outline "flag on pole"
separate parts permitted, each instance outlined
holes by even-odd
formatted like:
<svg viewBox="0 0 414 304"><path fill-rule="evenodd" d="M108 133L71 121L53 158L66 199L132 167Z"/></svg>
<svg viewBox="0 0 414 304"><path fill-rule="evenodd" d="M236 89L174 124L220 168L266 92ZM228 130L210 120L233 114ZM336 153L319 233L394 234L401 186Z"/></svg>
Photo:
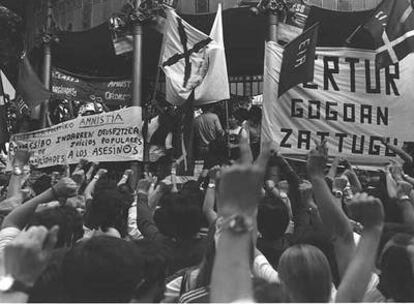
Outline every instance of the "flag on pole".
<svg viewBox="0 0 414 304"><path fill-rule="evenodd" d="M0 69L0 75L2 82L3 89L3 93L9 97L9 100L11 100L15 99L16 95L16 92L13 86L10 82L6 75Z"/></svg>
<svg viewBox="0 0 414 304"><path fill-rule="evenodd" d="M414 51L414 18L413 5L411 0L383 0L377 7L369 20L363 27L374 39L377 56L376 60L378 68L382 68L398 62Z"/></svg>
<svg viewBox="0 0 414 304"><path fill-rule="evenodd" d="M161 66L166 76L166 98L169 103L176 105L181 105L187 100L194 89L201 84L206 75L208 68L208 57L207 46L213 41L210 37L190 25L177 15L173 9L166 10L167 19L165 27Z"/></svg>
<svg viewBox="0 0 414 304"><path fill-rule="evenodd" d="M19 65L18 81L17 88L18 93L20 94L26 103L30 108L33 108L40 104L49 98L51 94L44 86L35 73L27 57L28 56L24 56Z"/></svg>
<svg viewBox="0 0 414 304"><path fill-rule="evenodd" d="M209 64L207 73L203 81L195 90L195 102L197 105L213 103L222 100L230 99L229 81L228 76L224 40L222 16L222 6L220 3L212 29L210 33L210 37L215 43L210 44L208 47L208 60Z"/></svg>
<svg viewBox="0 0 414 304"><path fill-rule="evenodd" d="M4 93L3 81L4 83L3 75L4 75L1 71L0 76L0 152L2 151L6 152L5 149L5 144L9 139L9 137L7 125L7 111L6 106L7 108L6 97Z"/></svg>
<svg viewBox="0 0 414 304"><path fill-rule="evenodd" d="M285 48L283 52L283 58L279 81L278 96L280 96L293 87L301 83L312 81L314 74L314 64L315 56L319 25L315 24L290 42Z"/></svg>

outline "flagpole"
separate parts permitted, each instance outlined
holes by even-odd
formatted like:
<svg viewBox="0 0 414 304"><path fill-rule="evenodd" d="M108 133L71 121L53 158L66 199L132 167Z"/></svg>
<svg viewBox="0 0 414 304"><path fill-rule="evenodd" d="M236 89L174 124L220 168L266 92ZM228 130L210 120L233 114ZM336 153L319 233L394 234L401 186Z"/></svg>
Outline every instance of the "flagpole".
<svg viewBox="0 0 414 304"><path fill-rule="evenodd" d="M144 161L144 170L145 172L149 172L149 160L150 156L149 154L150 146L148 140L147 142L148 133L148 129L149 117L148 108L146 107L143 111L143 128L142 132L144 139L144 153L143 157ZM161 71L162 55L163 53L161 49L158 62L156 75L153 93L152 94L150 103L152 105L156 102L157 90L160 81ZM163 37L162 48L164 45L165 36L163 32Z"/></svg>
<svg viewBox="0 0 414 304"><path fill-rule="evenodd" d="M278 33L277 29L278 25L278 12L273 11L269 11L268 17L269 29L269 41L272 41L277 42L278 40Z"/></svg>
<svg viewBox="0 0 414 304"><path fill-rule="evenodd" d="M50 83L51 63L52 59L51 48L51 41L50 36L44 39L44 51L43 74L43 82L47 90L50 90ZM52 27L52 21L53 9L52 0L48 0L47 5L47 18L46 31L45 35L50 35ZM49 100L46 100L41 106L41 128L45 128L47 125L47 120Z"/></svg>
<svg viewBox="0 0 414 304"><path fill-rule="evenodd" d="M132 88L132 100L131 105L141 107L142 103L142 64L143 32L143 28L141 22L138 20L132 20L133 24L132 28L133 42L133 55ZM132 185L136 186L139 179L142 173L142 168L141 164L137 161L133 161L131 164L131 168L133 171L132 181ZM134 9L137 13L139 7L141 3L141 0L135 0L134 6L135 5ZM145 117L145 109L142 109L142 116L140 120L144 123ZM144 142L147 140L143 137ZM145 149L145 143L144 145L144 151Z"/></svg>

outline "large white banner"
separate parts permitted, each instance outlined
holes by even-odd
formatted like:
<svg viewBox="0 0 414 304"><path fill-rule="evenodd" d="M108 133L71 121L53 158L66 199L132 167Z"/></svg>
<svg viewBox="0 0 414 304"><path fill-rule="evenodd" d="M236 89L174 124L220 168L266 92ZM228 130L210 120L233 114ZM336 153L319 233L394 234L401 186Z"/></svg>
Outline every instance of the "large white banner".
<svg viewBox="0 0 414 304"><path fill-rule="evenodd" d="M404 141L414 141L414 54L410 55L398 64L379 70L375 70L375 54L369 51L349 49L318 48L316 53L314 79L313 83L304 84L294 87L279 98L277 98L279 78L283 49L273 41L266 44L266 53L264 77L264 89L262 137L263 141L275 140L280 144L281 152L287 154L307 154L314 145L314 141L326 138L330 155L340 155L360 163L381 162L395 155L380 143L380 138L387 137L392 144L401 146Z"/></svg>
<svg viewBox="0 0 414 304"><path fill-rule="evenodd" d="M52 127L32 132L13 135L10 140L9 150L11 157L18 146L19 147L27 148L31 153L30 163L38 168L48 167L58 165L78 163L80 159L84 158L90 161L100 162L117 161L141 161L143 157L143 142L141 128L141 107L130 107L121 110L95 115L81 117L56 125Z"/></svg>

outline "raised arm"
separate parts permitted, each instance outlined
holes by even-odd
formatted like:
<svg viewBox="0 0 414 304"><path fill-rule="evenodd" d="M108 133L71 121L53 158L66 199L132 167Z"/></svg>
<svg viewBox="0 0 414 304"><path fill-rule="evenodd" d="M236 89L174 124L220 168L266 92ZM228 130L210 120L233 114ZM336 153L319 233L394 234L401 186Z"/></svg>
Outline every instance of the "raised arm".
<svg viewBox="0 0 414 304"><path fill-rule="evenodd" d="M147 179L142 179L138 182L137 191L137 226L139 230L146 239L152 240L163 239L164 237L160 232L153 219L153 211L149 208L148 203L148 190L151 184L151 180Z"/></svg>
<svg viewBox="0 0 414 304"><path fill-rule="evenodd" d="M412 164L413 162L413 158L406 152L403 149L396 146L392 145L388 142L386 138L382 138L381 143L390 150L397 154L398 156L406 162Z"/></svg>
<svg viewBox="0 0 414 304"><path fill-rule="evenodd" d="M248 146L241 146L241 163L222 170L218 191L218 212L220 217L218 221L220 236L217 246L211 281L211 302L222 302L253 301L251 274L251 265L256 227L256 219L257 207L261 196L266 164L270 155L270 150L267 146L258 158L256 164L252 165L249 160ZM245 141L243 145L248 145Z"/></svg>
<svg viewBox="0 0 414 304"><path fill-rule="evenodd" d="M94 177L89 183L85 189L84 192L85 197L86 201L93 199L94 190L96 185L96 184L101 177L107 173L107 170L102 168L98 170L98 171Z"/></svg>
<svg viewBox="0 0 414 304"><path fill-rule="evenodd" d="M414 203L412 199L412 193L413 187L410 183L403 181L399 181L397 185L396 191L397 195L396 199L396 203L400 210L404 223L408 226L414 229Z"/></svg>
<svg viewBox="0 0 414 304"><path fill-rule="evenodd" d="M339 286L335 301L340 303L345 302L361 302L365 293L375 267L375 263L376 255L383 227L384 215L383 207L380 200L363 193L355 195L352 201L349 205L349 209L353 217L359 222L361 222L364 228L353 258L346 270L345 274Z"/></svg>
<svg viewBox="0 0 414 304"><path fill-rule="evenodd" d="M307 169L312 185L315 202L318 207L319 213L327 233L328 233L333 241L338 267L338 271L341 278L342 278L354 251L355 245L354 243L352 227L350 222L342 210L341 206L335 203L335 199L330 190L325 180L324 171L326 167L328 156L328 152L325 143L322 143L310 152L307 163Z"/></svg>
<svg viewBox="0 0 414 304"><path fill-rule="evenodd" d="M1 263L1 273L11 277L15 281L20 283L20 288L15 289L13 285L8 292L0 292L0 303L24 303L28 301L29 295L28 290L33 287L40 276L47 266L50 255L54 248L57 241L58 227L56 226L48 230L44 227L31 227L26 231L21 232L18 236L5 247L4 252L4 262Z"/></svg>
<svg viewBox="0 0 414 304"><path fill-rule="evenodd" d="M351 164L348 160L344 160L344 165L346 169L346 170L344 173L345 177L346 175L351 185L351 187L354 193L357 193L362 191L362 186L360 182L356 173Z"/></svg>
<svg viewBox="0 0 414 304"><path fill-rule="evenodd" d="M337 170L339 165L342 160L341 158L337 156L332 163L329 170L327 175L325 176L333 180L335 178L337 174Z"/></svg>
<svg viewBox="0 0 414 304"><path fill-rule="evenodd" d="M24 176L24 167L28 164L30 155L28 151L29 150L21 149L15 152L16 153L12 161L12 174L10 178L8 187L7 192L7 198L15 197L20 195L20 192L22 187Z"/></svg>
<svg viewBox="0 0 414 304"><path fill-rule="evenodd" d="M214 207L216 199L216 179L218 176L220 168L219 166L216 166L211 169L210 170L209 175L210 177L208 186L205 192L205 195L202 209L205 216L209 224L210 225L215 222L217 218L217 214L214 209Z"/></svg>
<svg viewBox="0 0 414 304"><path fill-rule="evenodd" d="M78 186L72 179L68 178L62 178L56 185L30 200L24 204L15 209L9 214L5 218L2 225L2 228L10 227L14 227L22 230L26 226L36 210L39 204L46 203L56 199L60 197L70 197L76 195L78 190Z"/></svg>

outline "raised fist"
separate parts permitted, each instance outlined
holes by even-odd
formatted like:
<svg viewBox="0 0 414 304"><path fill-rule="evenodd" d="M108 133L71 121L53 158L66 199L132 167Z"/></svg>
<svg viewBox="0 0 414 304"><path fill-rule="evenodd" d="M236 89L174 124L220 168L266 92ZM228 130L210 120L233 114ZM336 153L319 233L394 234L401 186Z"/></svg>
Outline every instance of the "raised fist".
<svg viewBox="0 0 414 304"><path fill-rule="evenodd" d="M79 188L79 186L74 180L70 178L64 177L58 181L56 185L53 186L54 191L56 192L56 196L61 197L71 197L77 195L77 192Z"/></svg>
<svg viewBox="0 0 414 304"><path fill-rule="evenodd" d="M311 150L309 154L308 153L307 168L308 174L311 176L317 176L315 175L324 176L325 172L325 169L327 165L328 157L328 150L326 144L326 140L316 146L316 148Z"/></svg>
<svg viewBox="0 0 414 304"><path fill-rule="evenodd" d="M384 220L384 212L382 202L377 198L370 196L365 193L357 193L353 198L348 205L349 210L353 219L362 224L365 228L382 227Z"/></svg>

